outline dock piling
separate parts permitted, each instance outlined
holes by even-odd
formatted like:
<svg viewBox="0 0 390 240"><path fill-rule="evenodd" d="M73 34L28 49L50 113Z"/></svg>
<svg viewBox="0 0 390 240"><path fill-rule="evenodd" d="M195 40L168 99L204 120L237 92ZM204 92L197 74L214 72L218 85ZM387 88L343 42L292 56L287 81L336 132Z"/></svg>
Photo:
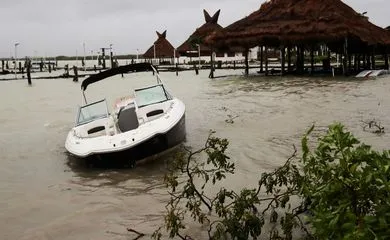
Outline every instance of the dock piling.
<svg viewBox="0 0 390 240"><path fill-rule="evenodd" d="M65 77L69 77L69 66L67 63L64 67L65 72L64 75Z"/></svg>
<svg viewBox="0 0 390 240"><path fill-rule="evenodd" d="M32 85L31 76L30 70L31 66L31 64L30 60L27 60L26 64L27 70L26 68L27 72L28 85Z"/></svg>
<svg viewBox="0 0 390 240"><path fill-rule="evenodd" d="M102 61L103 59L102 65L103 69L106 69L106 63L105 54L105 50L106 49L102 48Z"/></svg>
<svg viewBox="0 0 390 240"><path fill-rule="evenodd" d="M76 66L73 66L74 75L73 82L78 82L78 70Z"/></svg>

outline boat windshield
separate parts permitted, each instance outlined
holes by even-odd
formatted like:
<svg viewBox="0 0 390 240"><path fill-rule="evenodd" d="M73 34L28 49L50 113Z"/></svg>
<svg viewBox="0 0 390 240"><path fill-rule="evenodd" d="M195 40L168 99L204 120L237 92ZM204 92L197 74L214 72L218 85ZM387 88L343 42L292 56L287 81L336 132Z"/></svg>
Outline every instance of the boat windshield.
<svg viewBox="0 0 390 240"><path fill-rule="evenodd" d="M77 125L81 125L93 121L97 119L105 118L109 115L107 106L105 98L104 100L98 101L94 103L86 105L87 106L80 107L78 116L77 121Z"/></svg>
<svg viewBox="0 0 390 240"><path fill-rule="evenodd" d="M136 100L138 107L142 107L154 104L163 102L171 99L171 96L166 91L162 85L157 85L152 87L141 89L139 89L135 90Z"/></svg>

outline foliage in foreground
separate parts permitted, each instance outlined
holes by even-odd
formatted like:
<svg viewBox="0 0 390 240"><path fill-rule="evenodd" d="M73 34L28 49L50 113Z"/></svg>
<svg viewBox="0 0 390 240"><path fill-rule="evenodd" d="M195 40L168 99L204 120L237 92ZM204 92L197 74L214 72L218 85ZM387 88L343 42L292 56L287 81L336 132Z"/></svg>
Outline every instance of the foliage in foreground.
<svg viewBox="0 0 390 240"><path fill-rule="evenodd" d="M390 165L389 150L380 153L361 143L350 133L345 131L341 124L335 124L329 127L327 134L319 139L317 148L313 151L308 147L308 138L314 127L302 138L302 156L298 158L296 149L284 165L269 173L262 173L256 189L245 188L237 192L222 187L214 196L207 195L205 191L235 172L235 166L226 154L228 140L215 137L211 133L203 148L193 152L189 150L174 163L170 172L165 179L171 198L166 207L165 225L153 234L155 239L161 239L161 230L166 229L170 238L178 237L182 239L190 238L185 234L187 221L192 221L207 229L209 239L246 239L250 238L287 239L301 238L310 239L384 239L390 237L390 208L389 187ZM195 160L195 156L206 152L207 161Z"/></svg>

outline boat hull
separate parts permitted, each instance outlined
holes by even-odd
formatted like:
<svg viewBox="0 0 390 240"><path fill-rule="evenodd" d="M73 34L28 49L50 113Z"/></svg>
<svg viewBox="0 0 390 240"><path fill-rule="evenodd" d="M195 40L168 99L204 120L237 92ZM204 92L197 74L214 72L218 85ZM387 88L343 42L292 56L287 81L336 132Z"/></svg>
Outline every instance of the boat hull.
<svg viewBox="0 0 390 240"><path fill-rule="evenodd" d="M146 158L152 156L162 153L178 145L184 141L186 137L186 132L185 115L184 113L180 120L169 130L163 134L158 134L138 144L133 147L120 151L104 153L96 153L83 158L84 159L90 161L99 161L122 162L134 163ZM82 158L80 157L74 156L77 158Z"/></svg>

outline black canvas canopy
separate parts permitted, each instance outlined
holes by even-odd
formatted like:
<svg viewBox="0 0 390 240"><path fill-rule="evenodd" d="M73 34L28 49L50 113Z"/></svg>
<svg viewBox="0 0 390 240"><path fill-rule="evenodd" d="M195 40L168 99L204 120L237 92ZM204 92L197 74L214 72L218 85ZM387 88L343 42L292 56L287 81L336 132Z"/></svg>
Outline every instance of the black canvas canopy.
<svg viewBox="0 0 390 240"><path fill-rule="evenodd" d="M84 92L87 88L87 86L91 84L99 81L112 76L124 73L133 72L137 72L154 71L153 66L149 63L136 63L138 64L133 64L121 66L107 70L103 72L93 75L84 80L81 85L81 88Z"/></svg>

